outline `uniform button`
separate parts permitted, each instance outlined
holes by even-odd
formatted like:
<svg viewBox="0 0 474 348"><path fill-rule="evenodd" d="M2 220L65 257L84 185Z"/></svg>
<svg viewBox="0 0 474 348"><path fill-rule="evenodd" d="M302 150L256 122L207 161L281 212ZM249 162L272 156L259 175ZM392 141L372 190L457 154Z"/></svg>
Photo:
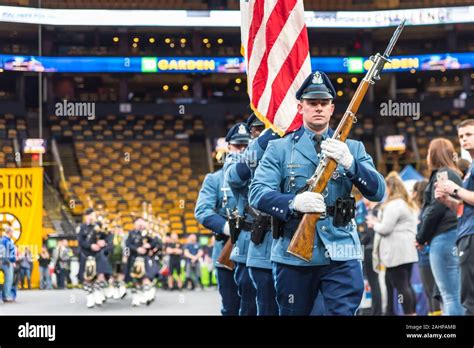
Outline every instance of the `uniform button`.
<svg viewBox="0 0 474 348"><path fill-rule="evenodd" d="M321 229L324 231L326 231L326 227L324 226L323 225Z"/></svg>
<svg viewBox="0 0 474 348"><path fill-rule="evenodd" d="M279 212L283 214L284 211L283 210L279 210L281 211Z"/></svg>

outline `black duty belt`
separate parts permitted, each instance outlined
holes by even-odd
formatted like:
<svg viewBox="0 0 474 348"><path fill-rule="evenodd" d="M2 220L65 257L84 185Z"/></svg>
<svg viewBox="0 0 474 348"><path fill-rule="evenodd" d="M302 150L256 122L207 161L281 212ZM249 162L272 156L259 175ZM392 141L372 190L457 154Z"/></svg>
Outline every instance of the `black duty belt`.
<svg viewBox="0 0 474 348"><path fill-rule="evenodd" d="M346 199L338 198L333 206L326 207L326 211L321 214L320 219L324 219L328 216L333 217L333 225L337 227L338 226L343 226L347 224L354 218L355 214L355 200L352 196ZM298 212L293 212L292 216L298 219L302 218L303 214Z"/></svg>
<svg viewBox="0 0 474 348"><path fill-rule="evenodd" d="M320 219L323 219L327 217L328 216L334 217L335 207L336 206L328 206L330 207L326 207L326 211L322 213L321 214ZM296 211L292 211L294 212L290 215L293 217L299 219L301 219L305 213L303 213Z"/></svg>
<svg viewBox="0 0 474 348"><path fill-rule="evenodd" d="M242 222L241 223L241 230L246 230L244 231L248 232L252 231L252 223L248 221L244 221Z"/></svg>

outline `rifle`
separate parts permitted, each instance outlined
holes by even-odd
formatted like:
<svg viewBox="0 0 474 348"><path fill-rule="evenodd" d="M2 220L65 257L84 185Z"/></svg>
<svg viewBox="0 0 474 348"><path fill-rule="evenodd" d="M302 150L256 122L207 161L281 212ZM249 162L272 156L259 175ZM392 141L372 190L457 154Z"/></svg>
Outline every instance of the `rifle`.
<svg viewBox="0 0 474 348"><path fill-rule="evenodd" d="M342 141L346 141L353 124L357 122L356 114L363 99L370 85L375 84L375 80L380 80L380 74L384 67L385 63L389 62L389 57L404 27L405 21L404 19L396 29L383 55L378 54L369 58L373 63L358 87L349 105L332 138ZM287 252L310 263L312 258L316 226L316 224L322 213L308 213L303 215L298 227L291 240ZM312 177L307 180L308 187L308 191L322 193L325 189L337 166L337 162L333 159L323 156L320 161Z"/></svg>
<svg viewBox="0 0 474 348"><path fill-rule="evenodd" d="M224 245L224 246L218 258L217 263L229 270L233 271L235 266L234 264L230 257L233 247L230 237L229 237Z"/></svg>

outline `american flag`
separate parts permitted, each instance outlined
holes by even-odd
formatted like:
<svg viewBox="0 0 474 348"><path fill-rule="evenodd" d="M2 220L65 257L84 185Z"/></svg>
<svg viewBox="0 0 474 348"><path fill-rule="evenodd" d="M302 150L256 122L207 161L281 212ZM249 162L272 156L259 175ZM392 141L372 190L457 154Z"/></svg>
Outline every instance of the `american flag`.
<svg viewBox="0 0 474 348"><path fill-rule="evenodd" d="M242 53L245 59L247 67L247 85L251 108L260 120L277 132L281 134L297 129L302 123L301 116L297 114L297 101L295 97L295 93L311 71L308 37L304 15L303 0L241 0L240 5L242 21L241 26Z"/></svg>

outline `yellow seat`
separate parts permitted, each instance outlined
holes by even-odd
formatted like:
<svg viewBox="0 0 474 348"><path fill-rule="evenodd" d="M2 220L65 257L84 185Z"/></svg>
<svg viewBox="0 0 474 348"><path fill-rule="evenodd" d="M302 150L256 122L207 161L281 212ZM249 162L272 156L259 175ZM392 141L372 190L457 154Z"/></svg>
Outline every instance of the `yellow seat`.
<svg viewBox="0 0 474 348"><path fill-rule="evenodd" d="M189 226L188 228L187 226L187 230L186 228L188 234L191 234L189 233L194 234L199 233L198 227L194 226Z"/></svg>
<svg viewBox="0 0 474 348"><path fill-rule="evenodd" d="M91 177L91 181L96 185L101 183L103 180L102 176L96 175L95 175Z"/></svg>
<svg viewBox="0 0 474 348"><path fill-rule="evenodd" d="M103 182L104 186L105 187L109 189L113 188L115 185L115 183L114 182L110 180L107 180Z"/></svg>
<svg viewBox="0 0 474 348"><path fill-rule="evenodd" d="M117 192L121 195L123 196L124 195L128 192L128 188L123 186L118 186L117 188Z"/></svg>

